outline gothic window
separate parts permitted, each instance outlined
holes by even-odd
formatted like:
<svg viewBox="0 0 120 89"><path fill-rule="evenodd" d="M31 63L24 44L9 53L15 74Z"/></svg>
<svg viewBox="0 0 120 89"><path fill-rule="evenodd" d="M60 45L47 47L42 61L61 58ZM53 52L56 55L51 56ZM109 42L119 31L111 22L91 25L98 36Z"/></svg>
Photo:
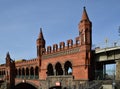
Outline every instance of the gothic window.
<svg viewBox="0 0 120 89"><path fill-rule="evenodd" d="M59 63L60 62L56 63L55 67L56 71L56 75L63 75L63 72L61 64Z"/></svg>
<svg viewBox="0 0 120 89"><path fill-rule="evenodd" d="M25 76L25 70L26 69L22 68L22 76Z"/></svg>
<svg viewBox="0 0 120 89"><path fill-rule="evenodd" d="M26 68L26 78L30 77L29 76L29 70L30 69Z"/></svg>
<svg viewBox="0 0 120 89"><path fill-rule="evenodd" d="M71 62L67 61L67 63L66 61L64 67L65 71L65 75L72 75L72 66Z"/></svg>
<svg viewBox="0 0 120 89"><path fill-rule="evenodd" d="M88 29L86 29L85 32L85 36L86 38L85 39L87 44L88 42Z"/></svg>
<svg viewBox="0 0 120 89"><path fill-rule="evenodd" d="M21 69L19 67L19 76L21 76Z"/></svg>
<svg viewBox="0 0 120 89"><path fill-rule="evenodd" d="M30 69L30 78L33 78L34 76L34 68L32 66Z"/></svg>
<svg viewBox="0 0 120 89"><path fill-rule="evenodd" d="M47 70L46 74L49 76L54 75L53 67L52 64L50 64L47 66Z"/></svg>
<svg viewBox="0 0 120 89"><path fill-rule="evenodd" d="M39 69L37 65L35 68L35 75L38 75L39 73Z"/></svg>
<svg viewBox="0 0 120 89"><path fill-rule="evenodd" d="M85 32L83 35L83 41L85 44L86 39Z"/></svg>

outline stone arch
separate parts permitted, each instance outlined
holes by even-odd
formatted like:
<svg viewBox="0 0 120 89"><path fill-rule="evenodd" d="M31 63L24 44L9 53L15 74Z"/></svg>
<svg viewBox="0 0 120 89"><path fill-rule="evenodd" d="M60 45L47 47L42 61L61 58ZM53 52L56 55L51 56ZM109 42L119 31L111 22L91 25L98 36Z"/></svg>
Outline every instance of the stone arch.
<svg viewBox="0 0 120 89"><path fill-rule="evenodd" d="M62 66L58 61L55 66L56 71L56 75L63 75L63 71Z"/></svg>
<svg viewBox="0 0 120 89"><path fill-rule="evenodd" d="M53 66L50 62L47 67L47 75L50 76L54 75Z"/></svg>
<svg viewBox="0 0 120 89"><path fill-rule="evenodd" d="M72 63L70 61L66 61L64 65L65 73L65 75L72 75Z"/></svg>
<svg viewBox="0 0 120 89"><path fill-rule="evenodd" d="M15 89L38 89L38 85L37 87L35 84L28 82L20 82L15 85Z"/></svg>

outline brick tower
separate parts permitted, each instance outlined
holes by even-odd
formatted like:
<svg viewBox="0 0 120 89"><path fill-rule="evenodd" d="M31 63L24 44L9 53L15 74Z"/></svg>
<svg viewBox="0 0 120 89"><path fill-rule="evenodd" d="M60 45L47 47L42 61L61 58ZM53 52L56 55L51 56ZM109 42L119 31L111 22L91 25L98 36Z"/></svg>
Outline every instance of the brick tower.
<svg viewBox="0 0 120 89"><path fill-rule="evenodd" d="M42 31L42 28L40 28L40 32L38 38L36 42L37 46L37 57L39 60L39 66L41 66L41 59L43 52L44 54L45 46L45 42Z"/></svg>
<svg viewBox="0 0 120 89"><path fill-rule="evenodd" d="M8 52L6 56L6 79L8 86L7 85L8 89L13 89L15 84L15 63L11 58L9 52Z"/></svg>
<svg viewBox="0 0 120 89"><path fill-rule="evenodd" d="M83 65L85 69L84 68L85 74L82 74L87 76L85 77L89 79L88 80L90 79L91 75L90 71L91 71L90 65L91 59L91 53L92 39L92 25L91 21L90 21L85 8L84 6L82 17L80 22L78 26L79 27L79 31L80 43L81 44L80 48L81 52L80 50L81 54L79 55L81 55L83 60L84 60Z"/></svg>

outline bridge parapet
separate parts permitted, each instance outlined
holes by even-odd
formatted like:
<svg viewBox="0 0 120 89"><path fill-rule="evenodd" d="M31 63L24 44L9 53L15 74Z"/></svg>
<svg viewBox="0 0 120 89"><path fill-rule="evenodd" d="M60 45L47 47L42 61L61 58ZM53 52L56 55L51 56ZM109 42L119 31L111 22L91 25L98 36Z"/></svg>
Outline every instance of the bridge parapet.
<svg viewBox="0 0 120 89"><path fill-rule="evenodd" d="M28 60L15 61L17 62L15 62L16 68L18 66L22 66L33 65L37 65L38 63L38 59L36 58Z"/></svg>
<svg viewBox="0 0 120 89"><path fill-rule="evenodd" d="M95 50L95 60L99 62L100 61L112 61L119 60L120 58L120 46L115 46L117 47L112 47L100 49L100 48Z"/></svg>
<svg viewBox="0 0 120 89"><path fill-rule="evenodd" d="M114 46L116 47L112 47L100 48L96 48L95 51L96 54L99 53L105 52L109 51L120 50L120 46Z"/></svg>

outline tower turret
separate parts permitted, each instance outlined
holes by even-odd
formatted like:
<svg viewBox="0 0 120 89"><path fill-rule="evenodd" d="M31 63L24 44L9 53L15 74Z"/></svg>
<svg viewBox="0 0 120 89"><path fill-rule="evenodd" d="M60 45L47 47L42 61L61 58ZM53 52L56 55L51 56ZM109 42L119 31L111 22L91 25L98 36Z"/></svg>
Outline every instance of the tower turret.
<svg viewBox="0 0 120 89"><path fill-rule="evenodd" d="M79 32L81 43L81 45L90 45L91 47L92 41L92 31L91 33L92 29L92 25L91 21L90 21L86 10L84 6L82 17L81 20L79 24Z"/></svg>
<svg viewBox="0 0 120 89"><path fill-rule="evenodd" d="M8 86L7 85L8 89L13 89L15 84L15 63L11 58L9 52L6 54L6 72L5 70L7 84Z"/></svg>
<svg viewBox="0 0 120 89"><path fill-rule="evenodd" d="M39 57L43 54L44 50L42 49L45 49L45 42L42 31L42 28L40 28L40 32L38 38L36 42L37 46L37 57Z"/></svg>
<svg viewBox="0 0 120 89"><path fill-rule="evenodd" d="M6 54L6 67L10 67L11 60L9 52Z"/></svg>
<svg viewBox="0 0 120 89"><path fill-rule="evenodd" d="M42 28L40 28L40 32L38 38L36 42L37 46L37 57L39 61L39 66L41 66L42 54L44 53L45 47L45 42L42 31Z"/></svg>
<svg viewBox="0 0 120 89"><path fill-rule="evenodd" d="M81 54L84 55L83 58L84 61L83 65L85 65L85 67L87 71L85 71L89 74L87 75L88 79L89 79L93 78L91 77L92 73L91 75L92 71L91 73L91 53L92 39L92 25L91 20L90 22L85 6L83 9L83 12L81 20L78 26L79 28L79 33L80 41L81 47L80 45L80 50L82 50Z"/></svg>

